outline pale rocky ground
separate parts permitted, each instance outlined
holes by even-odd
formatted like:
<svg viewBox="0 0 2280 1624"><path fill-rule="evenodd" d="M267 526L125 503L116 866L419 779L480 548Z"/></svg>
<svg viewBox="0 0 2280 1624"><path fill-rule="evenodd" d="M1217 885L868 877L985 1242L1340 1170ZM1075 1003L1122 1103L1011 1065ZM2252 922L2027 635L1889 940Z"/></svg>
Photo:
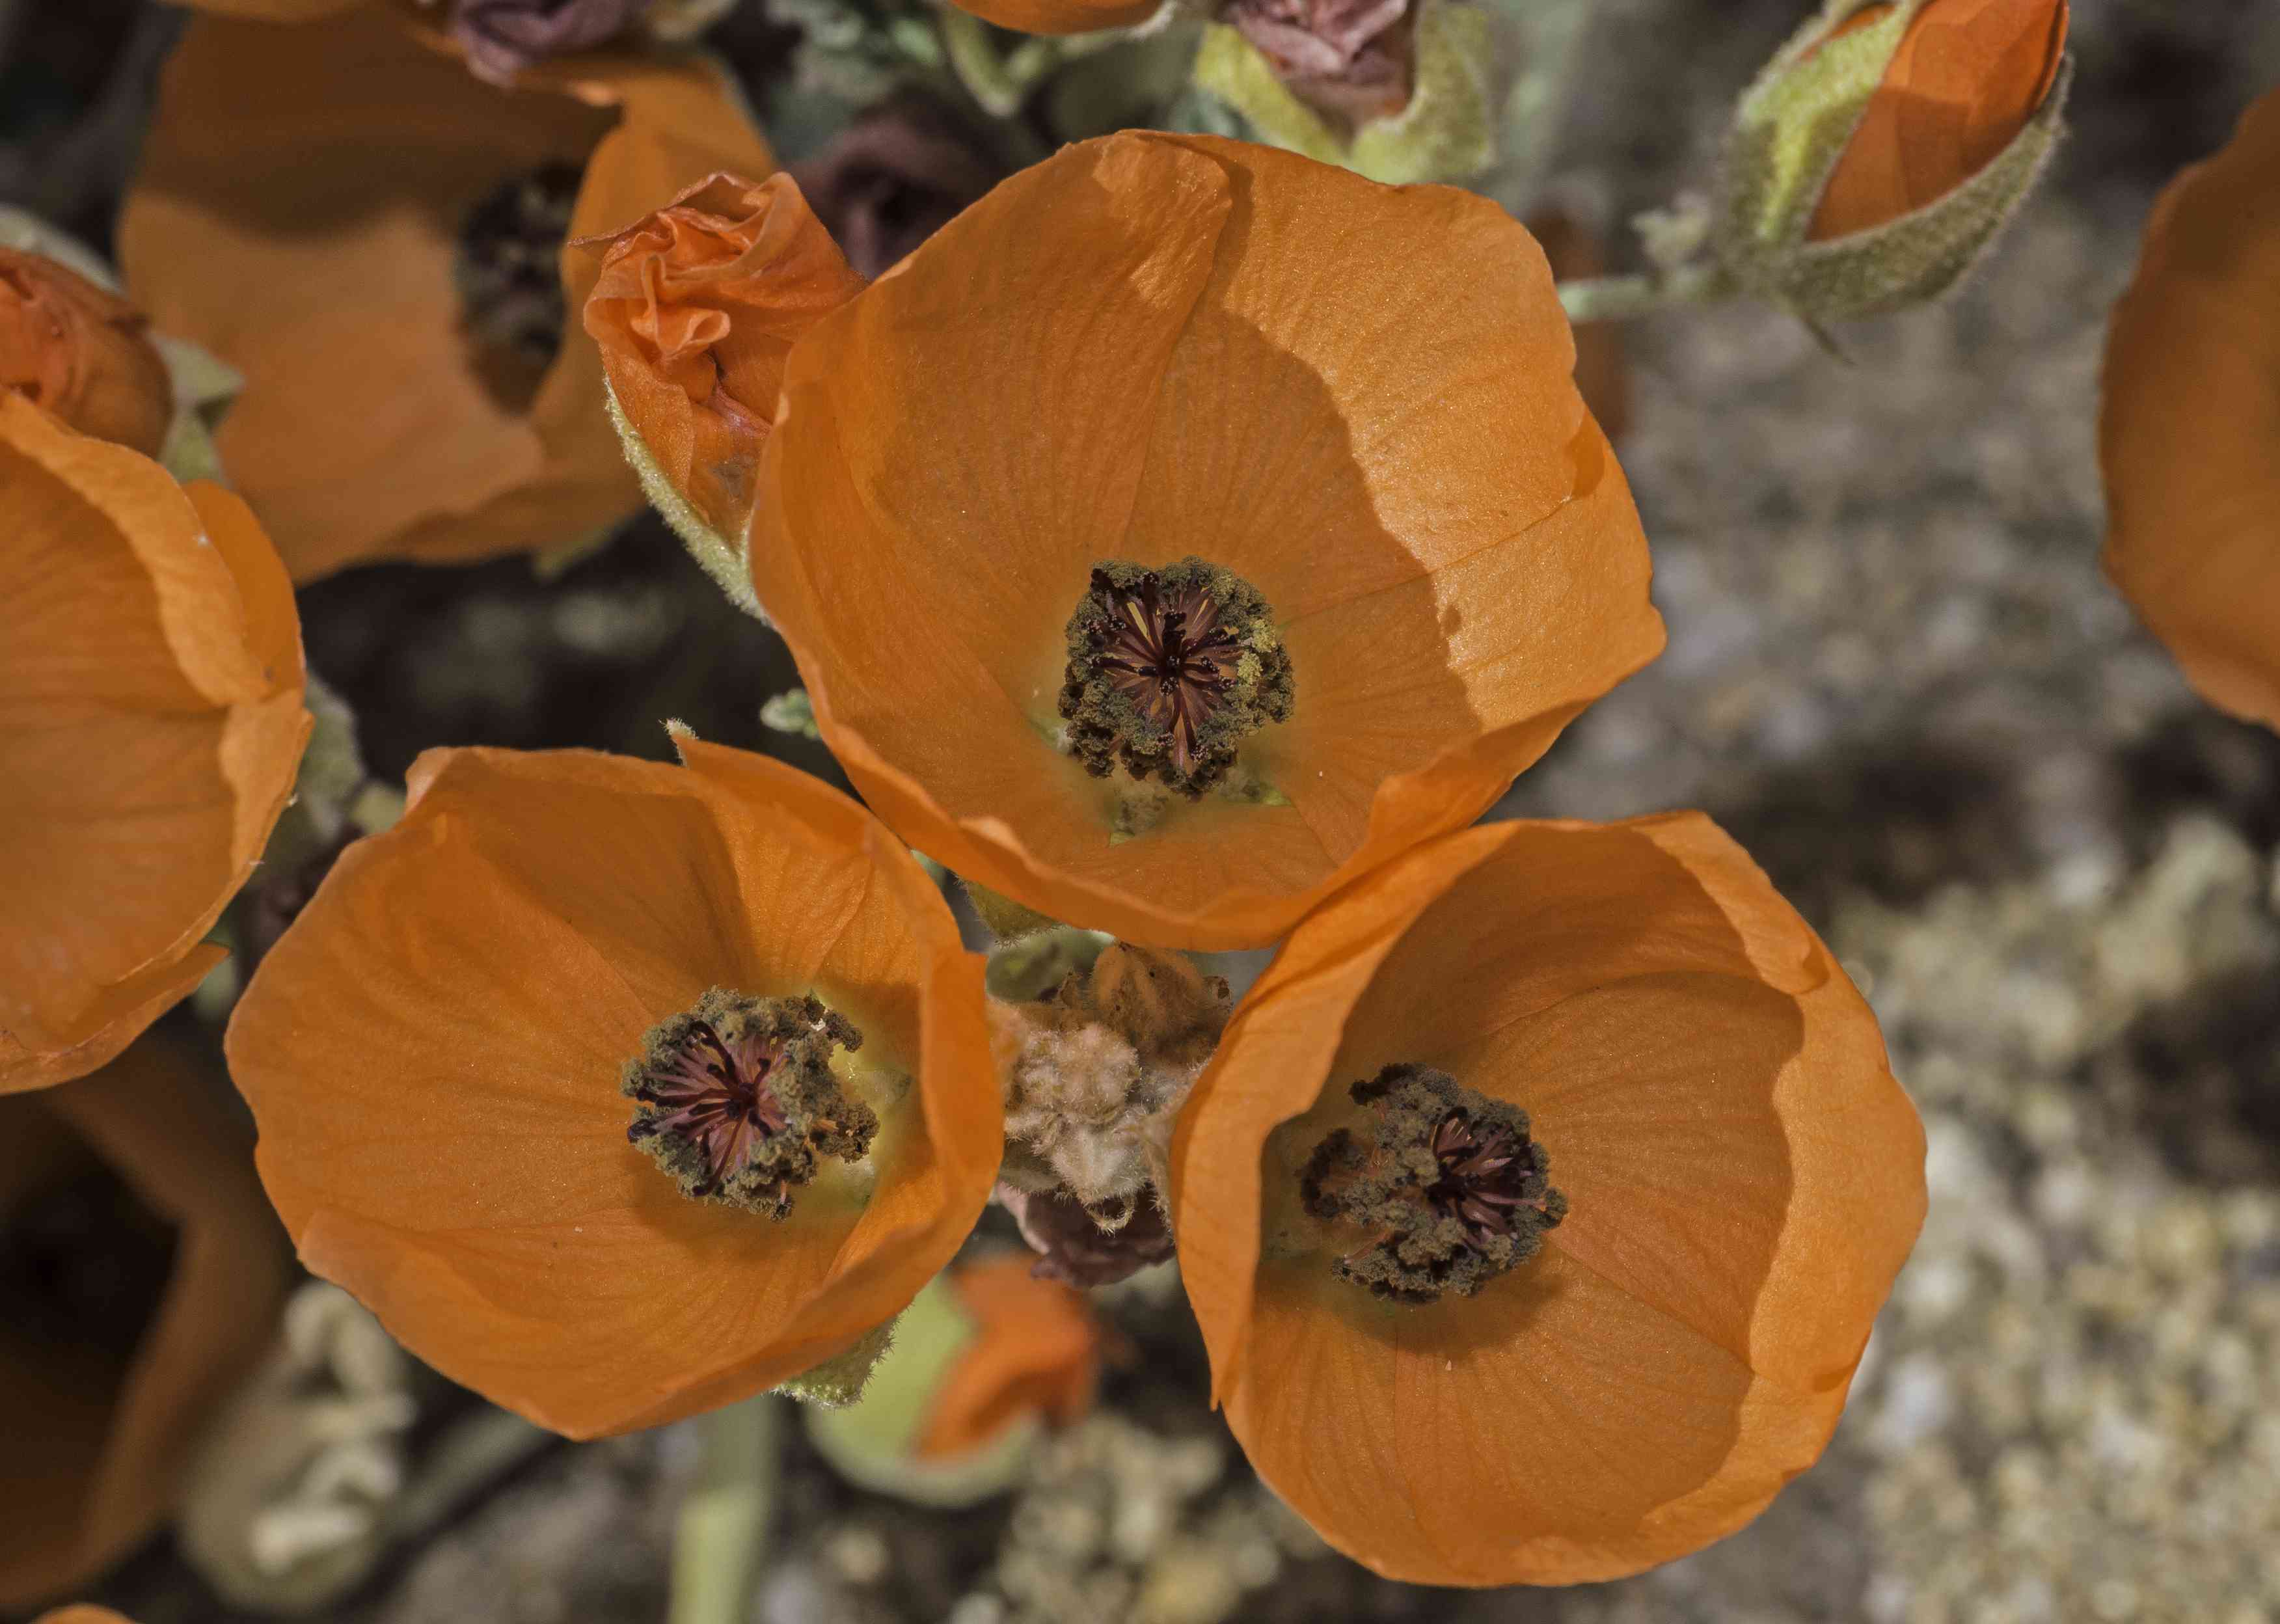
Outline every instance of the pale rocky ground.
<svg viewBox="0 0 2280 1624"><path fill-rule="evenodd" d="M1745 307L1654 319L1634 332L1636 427L1621 450L1654 544L1669 652L1583 720L1507 803L1513 814L1606 817L1703 805L1751 847L1870 995L1928 1129L1931 1216L1879 1327L1829 1454L1745 1533L1648 1576L1570 1591L1463 1594L1393 1586L1328 1554L1254 1482L1204 1402L1200 1354L1167 1280L1127 1290L1111 1308L1136 1350L1099 1414L1050 1449L1033 1483L1009 1501L961 1513L925 1512L846 1488L795 1440L754 1624L1222 1624L1222 1620L1558 1620L1561 1624L2254 1624L2280 1615L2280 740L2208 714L2102 580L2093 412L2105 311L2128 278L2144 213L2162 173L2217 142L2254 87L2280 81L2280 25L2264 4L2077 0L2079 136L1998 255L1953 302L1842 334L1848 365L1782 317ZM358 1624L645 1624L662 1616L673 1504L696 1467L697 1439L688 1428L550 1453L336 1614ZM1703 179L1722 105L1802 6L1606 0L1595 87L1572 119L1563 170L1574 196L1619 214ZM636 666L669 688L676 639L723 620L653 574L611 604L610 562L537 598L517 584L421 621L426 712L469 732L536 743L548 728L513 720L566 650L597 689ZM147 1562L117 1592L152 1624L224 1617ZM343 653L368 686L397 681L383 650ZM783 679L765 647L744 657L755 683ZM401 587L404 623L437 589Z"/></svg>

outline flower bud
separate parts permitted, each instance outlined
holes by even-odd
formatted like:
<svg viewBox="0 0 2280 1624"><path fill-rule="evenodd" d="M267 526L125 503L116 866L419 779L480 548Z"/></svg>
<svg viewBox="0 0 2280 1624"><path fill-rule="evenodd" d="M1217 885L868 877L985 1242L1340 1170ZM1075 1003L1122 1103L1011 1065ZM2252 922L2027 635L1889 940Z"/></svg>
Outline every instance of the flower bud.
<svg viewBox="0 0 2280 1624"><path fill-rule="evenodd" d="M1835 0L1778 54L1738 104L1729 141L1717 247L1722 261L1745 287L1814 320L1845 319L1896 309L1938 296L1960 278L2022 202L2060 134L2067 81L2068 0Z"/></svg>
<svg viewBox="0 0 2280 1624"><path fill-rule="evenodd" d="M629 227L573 244L601 254L601 269L584 309L583 325L597 343L628 453L659 507L704 560L724 549L740 557L763 444L773 423L787 354L801 333L864 286L787 174L756 182L716 173ZM730 562L729 577L742 582L742 565Z"/></svg>
<svg viewBox="0 0 2280 1624"><path fill-rule="evenodd" d="M858 1403L837 1408L809 1408L805 1416L809 1438L842 1476L862 1487L920 1505L951 1507L976 1504L1020 1482L1040 1436L1080 1419L1092 1405L1106 1338L1079 1290L1033 1274L1026 1254L1001 1254L952 1267L922 1290L899 1320L893 1341Z"/></svg>
<svg viewBox="0 0 2280 1624"><path fill-rule="evenodd" d="M1268 143L1392 184L1460 180L1485 169L1495 156L1495 122L1487 74L1492 53L1487 14L1452 0L1233 0L1206 31L1193 70L1197 85L1234 107Z"/></svg>
<svg viewBox="0 0 2280 1624"><path fill-rule="evenodd" d="M157 457L173 416L173 392L166 364L146 335L146 320L132 305L50 258L0 246L0 387L17 390L71 428Z"/></svg>
<svg viewBox="0 0 2280 1624"><path fill-rule="evenodd" d="M551 58L592 49L622 34L643 11L648 0L453 0L450 24L451 36L464 50L470 70L490 82L509 85L522 70Z"/></svg>

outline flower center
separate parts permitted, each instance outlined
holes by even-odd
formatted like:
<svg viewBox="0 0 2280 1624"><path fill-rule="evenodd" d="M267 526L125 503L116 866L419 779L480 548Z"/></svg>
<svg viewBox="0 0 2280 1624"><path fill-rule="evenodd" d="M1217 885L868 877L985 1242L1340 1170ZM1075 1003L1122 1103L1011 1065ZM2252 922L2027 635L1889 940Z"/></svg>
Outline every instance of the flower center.
<svg viewBox="0 0 2280 1624"><path fill-rule="evenodd" d="M794 1189L814 1179L820 1159L833 1155L853 1163L866 1156L879 1122L874 1111L848 1094L828 1064L835 1049L858 1050L861 1032L815 997L766 999L713 989L689 1011L670 1018L646 1035L642 1055L626 1064L621 1091L637 1103L627 1138L650 1154L689 1197L784 1217L791 1209Z"/></svg>
<svg viewBox="0 0 2280 1624"><path fill-rule="evenodd" d="M1568 1210L1566 1197L1548 1183L1549 1154L1530 1137L1527 1112L1470 1089L1441 1072L1415 1065L1393 1065L1351 1089L1351 1097L1366 1110L1367 1130L1335 1129L1318 1145L1300 1174L1301 1200L1309 1214L1326 1222L1359 1228L1371 1238L1335 1262L1333 1273L1382 1297L1414 1304L1475 1294L1490 1281L1532 1257Z"/></svg>
<svg viewBox="0 0 2280 1624"><path fill-rule="evenodd" d="M484 360L510 363L536 374L551 366L563 344L568 312L560 278L560 258L582 179L579 166L556 161L507 179L483 196L464 215L458 239L454 269L466 329Z"/></svg>
<svg viewBox="0 0 2280 1624"><path fill-rule="evenodd" d="M1292 666L1267 602L1253 586L1224 569L1192 557L1158 571L1124 561L1098 565L1067 628L1069 659L1058 709L1070 725L1070 748L1091 774L1105 778L1120 762L1136 781L1155 777L1192 799L1226 776L1244 738L1263 725L1289 720L1295 704Z"/></svg>

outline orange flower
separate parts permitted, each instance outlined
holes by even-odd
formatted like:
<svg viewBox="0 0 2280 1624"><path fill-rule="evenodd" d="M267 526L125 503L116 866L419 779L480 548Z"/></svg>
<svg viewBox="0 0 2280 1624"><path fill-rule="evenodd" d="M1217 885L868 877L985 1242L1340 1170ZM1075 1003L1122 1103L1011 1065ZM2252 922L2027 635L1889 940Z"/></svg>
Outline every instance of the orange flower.
<svg viewBox="0 0 2280 1624"><path fill-rule="evenodd" d="M605 413L602 363L589 343L562 341L564 312L582 304L595 274L588 257L562 253L565 236L612 229L714 168L764 173L774 165L733 89L703 62L625 54L587 56L529 72L511 89L478 81L446 49L383 9L366 9L307 27L203 17L192 19L166 70L140 173L120 221L120 253L129 287L161 329L196 341L243 373L248 382L217 435L230 476L272 530L297 581L383 558L444 562L576 545L638 509L641 489Z"/></svg>
<svg viewBox="0 0 2280 1624"><path fill-rule="evenodd" d="M7 1299L0 1306L0 1404L6 1410L8 1516L0 1520L0 1607L23 1606L85 1581L142 1541L166 1513L203 1426L265 1351L285 1294L288 1267L252 1170L249 1144L215 1090L182 1052L153 1037L130 1050L98 1074L38 1094L0 1098L0 1232L10 1252Z"/></svg>
<svg viewBox="0 0 2280 1624"><path fill-rule="evenodd" d="M953 0L959 8L999 27L1036 35L1067 35L1135 26L1145 22L1164 8L1164 0Z"/></svg>
<svg viewBox="0 0 2280 1624"><path fill-rule="evenodd" d="M155 457L161 448L173 412L173 390L166 365L143 333L147 324L132 306L66 267L42 256L0 246L0 389L19 392L72 428Z"/></svg>
<svg viewBox="0 0 2280 1624"><path fill-rule="evenodd" d="M975 1335L937 1386L914 1451L920 1459L947 1459L983 1448L1021 1417L1036 1416L1055 1426L1069 1424L1091 1407L1100 1362L1100 1333L1082 1293L1060 1282L1033 1276L1033 1258L1023 1252L953 1269L949 1277L961 1305L976 1324Z"/></svg>
<svg viewBox="0 0 2280 1624"><path fill-rule="evenodd" d="M2051 94L2061 66L2068 25L2068 0L1927 0L1913 19L1817 204L1807 240L1823 241L1875 228L1928 205L1969 181L2012 143ZM1891 6L1879 3L1855 12L1830 37L1868 25L1890 12Z"/></svg>
<svg viewBox="0 0 2280 1624"><path fill-rule="evenodd" d="M1541 251L1501 209L1451 188L1386 188L1290 154L1229 141L1130 133L1074 147L1008 181L801 339L788 362L784 411L768 443L750 551L755 589L797 654L822 733L869 803L904 835L968 878L1048 915L1156 945L1220 950L1273 941L1329 892L1416 843L1476 819L1585 705L1660 650L1645 543L1622 473L1569 379L1574 347Z"/></svg>
<svg viewBox="0 0 2280 1624"><path fill-rule="evenodd" d="M2280 284L2280 90L2251 107L2230 143L2214 158L2187 170L2164 191L2152 215L2136 277L2114 313L2106 357L2099 447L2109 514L2106 570L2207 700L2233 713L2280 729L2280 312L2272 294Z"/></svg>
<svg viewBox="0 0 2280 1624"><path fill-rule="evenodd" d="M1827 951L1737 848L1698 813L1612 825L1496 823L1421 848L1333 899L1299 927L1244 1003L1184 1109L1172 1148L1172 1207L1184 1281L1209 1347L1216 1396L1259 1473L1336 1546L1391 1578L1444 1584L1564 1583L1625 1574L1693 1550L1748 1522L1826 1443L1877 1309L1920 1225L1924 1205L1922 1127L1889 1071L1873 1016Z"/></svg>
<svg viewBox="0 0 2280 1624"><path fill-rule="evenodd" d="M35 1624L133 1624L132 1620L107 1608L82 1604L56 1609L41 1615Z"/></svg>
<svg viewBox="0 0 2280 1624"><path fill-rule="evenodd" d="M127 448L74 434L12 392L0 389L0 1093L46 1086L90 1071L111 1058L225 956L200 940L252 868L289 793L309 726L298 628L289 581L261 530L235 496L202 481L181 488L157 465Z"/></svg>
<svg viewBox="0 0 2280 1624"><path fill-rule="evenodd" d="M256 974L227 1035L232 1070L258 1119L261 1175L307 1266L359 1297L408 1348L448 1374L540 1423L577 1437L654 1425L738 1399L836 1357L904 1306L962 1243L985 1202L1003 1148L977 958L962 951L949 909L905 848L844 796L766 758L688 741L685 768L583 752L430 751L414 765L403 821L350 849Z"/></svg>
<svg viewBox="0 0 2280 1624"><path fill-rule="evenodd" d="M863 285L788 174L759 183L718 173L682 191L671 204L612 235L581 241L575 247L600 250L600 268L583 309L583 327L597 344L613 396L663 473L715 534L741 539L749 521L760 450L773 421L790 345L818 317L852 296Z"/></svg>

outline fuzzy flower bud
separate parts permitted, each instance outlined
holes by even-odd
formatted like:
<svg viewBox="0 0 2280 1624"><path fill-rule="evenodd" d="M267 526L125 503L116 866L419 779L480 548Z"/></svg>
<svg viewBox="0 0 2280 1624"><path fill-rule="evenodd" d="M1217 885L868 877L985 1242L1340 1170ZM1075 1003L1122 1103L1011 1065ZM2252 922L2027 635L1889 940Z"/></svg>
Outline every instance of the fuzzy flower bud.
<svg viewBox="0 0 2280 1624"><path fill-rule="evenodd" d="M1814 320L1838 319L1898 309L1937 296L1968 271L2022 201L2060 134L2067 80L2068 0L1835 0L1777 55L1738 104L1729 143L1717 250L1743 285Z"/></svg>
<svg viewBox="0 0 2280 1624"><path fill-rule="evenodd" d="M573 244L601 254L601 269L584 309L583 323L600 350L622 437L651 498L710 569L722 550L740 557L762 447L773 424L786 357L801 332L863 287L788 174L758 182L715 173L629 227ZM740 561L730 560L728 577L749 592Z"/></svg>
<svg viewBox="0 0 2280 1624"><path fill-rule="evenodd" d="M133 306L50 258L0 246L0 389L14 389L73 429L157 457L173 416L173 392L166 364L145 334L146 320Z"/></svg>

